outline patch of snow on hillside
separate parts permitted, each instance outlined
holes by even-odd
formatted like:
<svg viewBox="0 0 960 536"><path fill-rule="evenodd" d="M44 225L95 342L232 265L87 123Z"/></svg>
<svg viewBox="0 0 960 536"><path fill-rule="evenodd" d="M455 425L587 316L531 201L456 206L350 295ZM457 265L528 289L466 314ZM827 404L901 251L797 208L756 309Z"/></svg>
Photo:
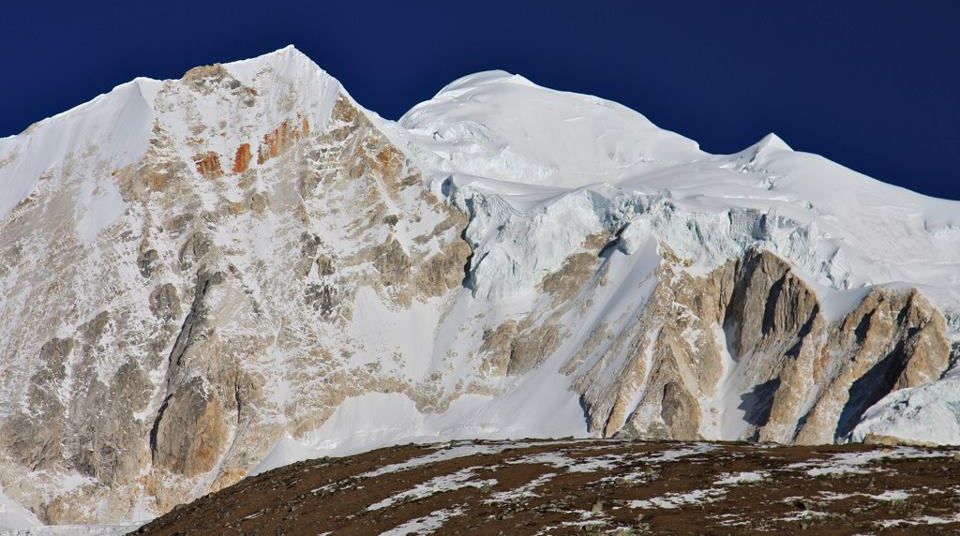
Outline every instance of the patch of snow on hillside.
<svg viewBox="0 0 960 536"><path fill-rule="evenodd" d="M648 499L634 500L627 501L628 507L638 509L673 509L715 501L723 497L726 493L723 489L711 489L702 490L695 490L685 493L669 493L665 495Z"/></svg>
<svg viewBox="0 0 960 536"><path fill-rule="evenodd" d="M384 466L358 476L362 478L370 478L400 471L404 471L443 461L469 456L491 454L495 454L511 448L522 448L527 445L523 443L505 443L501 444L464 444L441 448L430 454L405 461Z"/></svg>
<svg viewBox="0 0 960 536"><path fill-rule="evenodd" d="M490 504L509 503L522 499L527 499L537 497L536 489L550 482L558 473L545 473L519 487L510 490L493 493L485 502Z"/></svg>
<svg viewBox="0 0 960 536"><path fill-rule="evenodd" d="M715 482L715 485L725 486L726 485L739 485L745 483L754 483L763 481L769 476L769 472L763 471L749 471L747 472L733 473L722 477Z"/></svg>
<svg viewBox="0 0 960 536"><path fill-rule="evenodd" d="M873 469L869 467L872 462L883 459L896 458L933 458L946 456L946 453L923 450L911 447L897 447L886 449L878 449L860 452L848 452L835 454L824 460L797 463L789 465L785 469L798 470L803 470L810 476L840 475L845 474L869 474Z"/></svg>
<svg viewBox="0 0 960 536"><path fill-rule="evenodd" d="M408 490L393 495L367 507L368 512L387 508L399 503L421 499L436 494L469 487L481 488L495 485L498 481L494 479L473 480L477 468L472 467L463 469L452 474L441 475L419 484Z"/></svg>
<svg viewBox="0 0 960 536"><path fill-rule="evenodd" d="M462 515L463 511L461 508L449 508L436 511L428 515L408 521L397 527L381 533L381 536L400 536L413 535L432 534L439 530L448 519Z"/></svg>

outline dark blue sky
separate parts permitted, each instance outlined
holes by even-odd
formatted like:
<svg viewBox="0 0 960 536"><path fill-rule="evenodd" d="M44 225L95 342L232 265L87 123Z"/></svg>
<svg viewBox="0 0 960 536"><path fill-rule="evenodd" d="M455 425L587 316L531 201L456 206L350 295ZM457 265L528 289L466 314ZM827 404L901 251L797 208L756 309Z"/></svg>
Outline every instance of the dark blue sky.
<svg viewBox="0 0 960 536"><path fill-rule="evenodd" d="M542 85L611 98L643 113L660 125L697 140L709 152L735 152L774 130L796 149L819 153L868 175L932 195L960 200L960 1L885 1L642 2L490 1L402 2L321 2L167 0L160 2L118 2L113 7L95 2L6 2L0 15L0 48L4 58L0 74L0 136L17 133L35 121L78 104L136 76L176 78L191 66L254 56L292 43L341 81L363 105L393 119L458 76L499 67L522 74Z"/></svg>

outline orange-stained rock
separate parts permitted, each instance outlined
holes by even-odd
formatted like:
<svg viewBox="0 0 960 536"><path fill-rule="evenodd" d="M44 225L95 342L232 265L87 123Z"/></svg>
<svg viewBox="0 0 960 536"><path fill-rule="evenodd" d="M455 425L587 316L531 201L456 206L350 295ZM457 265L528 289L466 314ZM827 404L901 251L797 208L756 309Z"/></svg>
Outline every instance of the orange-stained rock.
<svg viewBox="0 0 960 536"><path fill-rule="evenodd" d="M277 156L290 146L295 141L299 138L299 132L295 129L291 129L288 122L284 121L277 129L265 135L258 151L258 163L262 164L268 160Z"/></svg>
<svg viewBox="0 0 960 536"><path fill-rule="evenodd" d="M214 151L208 151L207 153L198 154L194 158L198 172L203 176L210 179L216 179L224 175L220 162L219 157Z"/></svg>
<svg viewBox="0 0 960 536"><path fill-rule="evenodd" d="M252 155L250 145L249 143L244 143L238 147L235 156L232 171L234 173L242 173L247 170L252 159Z"/></svg>
<svg viewBox="0 0 960 536"><path fill-rule="evenodd" d="M292 127L290 121L285 121L277 128L264 136L263 140L258 149L258 164L262 164L268 160L278 156L300 139L309 134L310 128L308 120L298 114L297 117L299 126L294 122Z"/></svg>

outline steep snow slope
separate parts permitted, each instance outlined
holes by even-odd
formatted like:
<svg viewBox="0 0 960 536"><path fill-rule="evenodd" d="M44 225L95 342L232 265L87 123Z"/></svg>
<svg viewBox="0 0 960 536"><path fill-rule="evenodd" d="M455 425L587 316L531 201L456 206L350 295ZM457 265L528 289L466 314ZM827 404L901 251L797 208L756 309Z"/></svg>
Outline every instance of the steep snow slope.
<svg viewBox="0 0 960 536"><path fill-rule="evenodd" d="M152 102L159 83L153 80L140 78L117 87L112 91L76 108L35 124L18 136L0 139L0 181L3 185L0 195L0 218L6 217L14 207L30 194L36 192L40 182L50 178L75 155L86 153L117 167L128 165L145 152L149 138L149 131L153 117Z"/></svg>
<svg viewBox="0 0 960 536"><path fill-rule="evenodd" d="M704 157L695 142L658 128L641 115L618 104L593 97L545 90L520 76L497 70L464 77L443 88L432 100L414 107L400 121L424 151L429 168L517 182L556 187L573 187L602 182L616 182L640 173Z"/></svg>
<svg viewBox="0 0 960 536"><path fill-rule="evenodd" d="M539 87L524 78L496 71L464 77L393 123L359 107L337 81L292 47L251 60L190 69L180 81L138 80L0 142L0 459L0 481L6 494L47 522L118 522L143 519L256 472L311 456L354 452L390 443L457 438L589 435L764 440L812 444L891 435L914 441L955 441L950 428L908 428L912 418L936 423L959 412L924 393L952 391L960 297L960 203L925 197L875 181L816 156L793 151L773 134L736 155L713 155L614 102ZM903 396L918 402L903 419Z"/></svg>
<svg viewBox="0 0 960 536"><path fill-rule="evenodd" d="M757 243L791 260L813 282L835 289L859 288L867 285L902 284L924 287L925 293L954 310L960 301L960 203L931 198L871 179L816 155L794 151L774 133L738 154L714 156L701 152L693 141L660 129L632 110L595 97L559 92L536 86L520 76L497 72L469 75L445 87L431 100L416 106L399 121L410 139L408 149L433 178L451 178L452 186L464 191L493 194L516 211L540 213L559 222L578 215L571 210L550 209L553 205L572 204L571 196L590 198L588 209L623 225L637 220L684 257L697 260L698 269L710 269ZM728 221L738 217L763 223L761 228L736 228Z"/></svg>

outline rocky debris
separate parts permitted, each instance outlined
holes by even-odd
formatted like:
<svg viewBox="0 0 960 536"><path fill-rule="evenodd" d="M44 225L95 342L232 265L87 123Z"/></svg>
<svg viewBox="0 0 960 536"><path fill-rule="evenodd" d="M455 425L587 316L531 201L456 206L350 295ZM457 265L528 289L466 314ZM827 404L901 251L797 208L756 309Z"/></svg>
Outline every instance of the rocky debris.
<svg viewBox="0 0 960 536"><path fill-rule="evenodd" d="M135 531L139 534L226 534L327 532L362 535L421 529L436 534L756 534L776 532L792 534L893 534L926 530L941 533L960 530L960 496L954 483L960 472L960 457L955 449L863 446L777 447L730 443L647 442L607 440L527 440L511 442L458 442L435 445L405 445L347 457L309 460L261 474L174 510Z"/></svg>

